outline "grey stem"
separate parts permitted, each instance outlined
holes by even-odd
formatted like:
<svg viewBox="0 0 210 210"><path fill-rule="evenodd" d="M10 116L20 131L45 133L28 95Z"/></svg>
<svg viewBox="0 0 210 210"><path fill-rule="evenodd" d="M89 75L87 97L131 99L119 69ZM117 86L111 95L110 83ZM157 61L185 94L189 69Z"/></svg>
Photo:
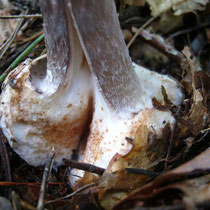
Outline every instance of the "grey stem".
<svg viewBox="0 0 210 210"><path fill-rule="evenodd" d="M82 46L91 70L95 74L102 93L107 101L116 112L129 111L137 111L140 102L141 92L139 81L133 69L131 60L127 49L124 40L118 19L114 2L113 0L70 0L70 7L73 19Z"/></svg>
<svg viewBox="0 0 210 210"><path fill-rule="evenodd" d="M57 83L57 86L62 82L66 74L67 69L71 58L70 49L69 30L72 28L68 25L69 23L68 10L67 1L63 0L40 0L40 5L41 11L43 15L43 20L44 24L43 25L44 29L45 39L47 50L47 73L48 79L51 82Z"/></svg>

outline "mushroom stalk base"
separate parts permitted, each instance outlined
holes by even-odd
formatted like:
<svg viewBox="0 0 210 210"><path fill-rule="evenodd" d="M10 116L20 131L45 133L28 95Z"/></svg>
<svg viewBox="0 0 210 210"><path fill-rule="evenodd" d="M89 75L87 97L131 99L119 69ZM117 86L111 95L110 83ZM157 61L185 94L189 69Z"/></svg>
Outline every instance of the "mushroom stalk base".
<svg viewBox="0 0 210 210"><path fill-rule="evenodd" d="M127 141L126 139L134 140L139 127L145 125L151 133L158 137L162 137L162 131L166 124L170 125L172 131L175 120L170 111L161 111L153 107L152 98L154 97L162 104L164 104L164 98L162 94L162 85L166 89L168 98L174 105L180 104L182 100L182 94L175 81L166 76L150 71L133 63L135 71L142 86L144 95L141 107L145 107L137 113L117 113L107 104L96 83L95 82L94 105L95 109L92 122L90 126L90 132L85 150L81 157L80 161L104 168L107 168L111 160L116 154L125 155L129 153L133 146L131 142ZM83 176L84 172L80 170L72 170L71 175ZM75 181L73 177L72 184Z"/></svg>
<svg viewBox="0 0 210 210"><path fill-rule="evenodd" d="M32 62L28 60L15 69L16 77L8 82L5 88L3 88L1 98L1 117L0 121L1 127L11 146L20 156L30 164L35 166L44 165L47 159L48 152L54 150L56 155L55 160L55 164L60 165L63 158L71 158L72 150L76 149L80 138L86 125L89 110L92 103L90 80L90 73L86 62L82 63L78 71L76 68L73 74L74 78L71 83L60 88L52 95L47 97L36 89L37 83L43 79L38 77L44 76L39 72L44 72L46 68L46 57L41 57Z"/></svg>

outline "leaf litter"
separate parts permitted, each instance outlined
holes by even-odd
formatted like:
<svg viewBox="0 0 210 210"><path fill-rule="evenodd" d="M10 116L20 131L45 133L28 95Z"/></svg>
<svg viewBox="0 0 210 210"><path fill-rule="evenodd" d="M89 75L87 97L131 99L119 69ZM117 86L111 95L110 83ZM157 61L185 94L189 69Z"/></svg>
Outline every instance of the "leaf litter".
<svg viewBox="0 0 210 210"><path fill-rule="evenodd" d="M134 61L162 73L167 73L179 80L185 97L181 106L175 107L167 101L167 91L161 90L167 105L163 105L154 99L154 108L159 109L170 109L176 119L175 129L171 131L170 127L166 124L160 136L154 136L145 124L139 127L134 139L129 139L133 145L132 149L127 155L123 156L116 154L112 159L102 175L98 176L88 172L80 182L75 190L70 187L68 177L68 167L63 166L51 172L45 194L45 202L59 198L66 198L46 205L46 209L85 209L89 208L94 209L128 209L146 209L158 207L170 209L170 206L189 209L210 208L209 191L210 154L208 136L209 138L209 105L210 99L209 84L209 39L204 40L204 47L198 56L189 47L195 37L196 28L188 32L183 32L183 28L189 23L190 11L201 19L206 21L210 18L204 14L210 10L207 1L170 1L166 0L157 5L154 1L140 1L136 0L126 1L116 1L117 8L120 9L120 19L122 28L130 33L126 41L129 42L136 31L133 27L140 28L151 16L160 15L157 19L153 20L142 33L138 35L130 48L130 53ZM11 166L12 178L10 186L20 197L19 203L27 209L37 206L42 179L43 167L35 168L27 164L16 155L6 144ZM4 66L0 71L4 71L9 64L5 63L6 58L12 57L18 49L22 47L24 42L41 30L41 20L34 20L21 32L22 44L14 40L3 58ZM4 182L6 171L1 157L0 162L1 196L8 197L7 191L8 183ZM170 8L174 15L171 21L180 20L175 27L158 29L160 21L171 17ZM42 43L28 57L36 57L42 53L44 48ZM9 9L10 15L18 11L20 15L25 13L16 5L22 5L21 1L14 1L17 9ZM169 55L178 52L178 60L172 63ZM8 201L1 197L1 203L8 206L12 205ZM205 31L197 31L197 33L208 33L208 26L204 26ZM31 14L39 13L39 10L34 11L27 8ZM11 31L9 23L6 30ZM20 186L11 186L18 182ZM181 34L175 37L174 32ZM153 62L155 56L159 58ZM21 183L28 183L23 187ZM23 6L33 5L29 3ZM199 24L195 21L194 26ZM7 38L3 37L2 42ZM125 13L129 11L129 16ZM158 42L158 46L153 44ZM36 183L34 187L31 183Z"/></svg>

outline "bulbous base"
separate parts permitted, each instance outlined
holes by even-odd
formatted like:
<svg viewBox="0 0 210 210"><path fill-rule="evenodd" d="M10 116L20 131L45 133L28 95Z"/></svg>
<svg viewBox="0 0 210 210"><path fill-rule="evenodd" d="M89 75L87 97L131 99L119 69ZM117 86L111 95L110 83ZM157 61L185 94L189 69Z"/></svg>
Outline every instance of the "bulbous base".
<svg viewBox="0 0 210 210"><path fill-rule="evenodd" d="M38 65L43 63L43 57L41 57L32 62L27 61L15 69L13 73L8 76L8 78L14 77L13 79L9 79L6 86L3 88L1 96L1 115L0 124L3 132L7 138L12 148L25 160L32 166L44 165L47 158L48 153L54 149L55 155L55 164L57 165L62 164L62 158L71 158L72 150L77 148L81 136L86 125L89 110L92 105L90 81L90 73L86 63L82 65L80 71L74 71L74 78L69 85L62 84L52 95L47 95L44 93L37 90L39 79L41 70L39 68L43 68L47 65ZM36 72L31 72L35 65L37 69L39 69L39 75L36 75Z"/></svg>

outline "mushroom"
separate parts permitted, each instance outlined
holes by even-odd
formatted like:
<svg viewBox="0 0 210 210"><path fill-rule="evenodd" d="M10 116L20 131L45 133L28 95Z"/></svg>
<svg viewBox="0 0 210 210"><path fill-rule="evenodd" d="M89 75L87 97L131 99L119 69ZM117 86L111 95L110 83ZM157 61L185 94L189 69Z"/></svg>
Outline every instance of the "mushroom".
<svg viewBox="0 0 210 210"><path fill-rule="evenodd" d="M47 49L47 69L46 65L46 57L41 57L33 61L27 61L16 69L8 78L9 81L3 89L1 99L1 127L10 144L17 153L30 164L37 166L45 164L47 152L53 148L56 154L55 160L58 166L63 158L70 158L73 150L80 147L80 140L86 126L91 126L84 151L80 151L80 160L98 166L106 168L112 158L116 153L127 154L133 146L125 138L134 138L140 124L144 124L157 135L161 135L166 122L173 128L175 120L169 110L163 111L154 108L152 101L154 97L162 104L164 104L164 98L161 91L162 86L166 89L168 98L175 105L181 104L182 94L176 81L167 76L152 72L132 62L125 44L117 16L114 0L88 0L72 0L66 1L46 0L39 3L43 14L45 37ZM92 115L92 121L88 125L88 114ZM11 80L10 78L14 73L16 77ZM82 175L81 171L76 173Z"/></svg>
<svg viewBox="0 0 210 210"><path fill-rule="evenodd" d="M161 111L153 107L153 100L154 96L161 104L164 104L164 98L161 91L163 86L167 91L168 99L175 105L181 104L182 98L182 94L176 81L165 75L158 74L131 62L128 51L125 44L117 15L114 1L110 0L106 1L84 0L79 1L71 0L70 5L71 12L76 29L88 63L93 76L94 108L93 118L90 127L90 131L85 149L81 156L81 162L90 163L105 168L107 167L110 161L115 154L125 155L130 151L133 145L125 139L134 139L136 133L140 125L145 124L150 131L159 137L162 135L162 130L168 122L172 129L175 122L174 118L169 110ZM84 174L82 171L74 170L70 173L81 176Z"/></svg>

